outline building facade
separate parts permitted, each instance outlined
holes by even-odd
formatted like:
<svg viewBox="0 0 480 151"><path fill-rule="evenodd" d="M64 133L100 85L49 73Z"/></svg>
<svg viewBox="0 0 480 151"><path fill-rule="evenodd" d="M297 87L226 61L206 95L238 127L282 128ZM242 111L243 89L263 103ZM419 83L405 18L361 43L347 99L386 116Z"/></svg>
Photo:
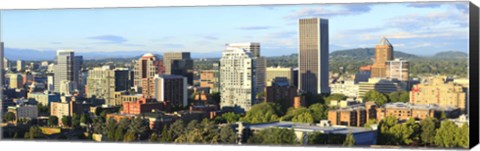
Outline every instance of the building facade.
<svg viewBox="0 0 480 151"><path fill-rule="evenodd" d="M339 82L330 84L331 92L332 94L339 93L337 94L342 94L348 97L357 97L359 93L359 85L354 83L356 82L354 81L343 81Z"/></svg>
<svg viewBox="0 0 480 151"><path fill-rule="evenodd" d="M73 83L78 83L79 81L79 77L81 65L83 61L78 59L81 59L81 57L76 57L73 50L58 50L56 56L55 63L53 68L54 78L54 92L60 92L62 81L70 81ZM74 89L77 89L76 85Z"/></svg>
<svg viewBox="0 0 480 151"><path fill-rule="evenodd" d="M187 77L187 82L189 85L193 85L193 59L192 61L190 52L167 52L165 53L164 54L164 58L163 63L165 67L165 74L172 75L180 75L186 77Z"/></svg>
<svg viewBox="0 0 480 151"><path fill-rule="evenodd" d="M371 90L375 90L382 93L389 93L397 91L402 90L402 88L399 84L389 80L377 78L371 78L367 81L369 82L359 82L358 86L359 88L358 94L357 97L362 98L367 92Z"/></svg>
<svg viewBox="0 0 480 151"><path fill-rule="evenodd" d="M203 70L201 71L200 72L200 87L206 87L210 88L210 93L220 92L220 74L219 70Z"/></svg>
<svg viewBox="0 0 480 151"><path fill-rule="evenodd" d="M277 67L270 67L266 68L266 76L265 80L266 86L271 86L272 82L273 79L277 77L283 77L287 78L289 85L294 86L294 75L293 68L289 67L291 68L285 67L287 68Z"/></svg>
<svg viewBox="0 0 480 151"><path fill-rule="evenodd" d="M457 107L461 109L466 109L467 101L466 90L460 85L456 84L452 82L447 82L444 78L440 77L429 79L428 83L424 82L424 83L414 85L410 93L410 103L415 104L421 104L425 105L432 104L436 104L440 106L446 106Z"/></svg>
<svg viewBox="0 0 480 151"><path fill-rule="evenodd" d="M263 91L266 85L265 81L266 79L266 70L267 62L266 58L262 57L260 52L260 43L254 42L250 42L246 43L232 43L226 44L226 47L235 48L239 48L251 53L252 57L255 61L255 76L255 89L256 93L259 93Z"/></svg>
<svg viewBox="0 0 480 151"><path fill-rule="evenodd" d="M437 105L422 105L406 103L398 102L394 102L396 103L388 103L379 108L377 108L377 121L379 121L389 116L393 116L397 118L399 120L407 120L411 118L413 118L417 120L421 120L426 118L429 117L436 118L440 118L442 113L445 113L447 117L457 117L461 114L459 108L445 107L441 107Z"/></svg>
<svg viewBox="0 0 480 151"><path fill-rule="evenodd" d="M86 94L87 98L91 98L100 99L104 100L106 105L114 105L115 79L115 73L113 69L112 71L112 67L107 65L107 66L100 67L94 68L93 69L88 71L88 76L86 88Z"/></svg>
<svg viewBox="0 0 480 151"><path fill-rule="evenodd" d="M163 110L163 103L161 103L151 99L142 98L138 100L133 102L123 102L123 108L122 113L125 114L134 114L136 115L144 113L149 113L153 111L151 110Z"/></svg>
<svg viewBox="0 0 480 151"><path fill-rule="evenodd" d="M155 76L154 81L154 91L153 98L157 99L158 102L163 102L169 105L184 107L188 106L187 97L187 78L182 76L176 75L161 75L159 76Z"/></svg>
<svg viewBox="0 0 480 151"><path fill-rule="evenodd" d="M299 19L299 56L298 60L299 68L299 85L298 87L302 92L316 94L326 93L330 93L329 86L329 44L329 33L328 21L327 19L313 18L307 19Z"/></svg>
<svg viewBox="0 0 480 151"><path fill-rule="evenodd" d="M374 78L383 78L387 77L386 70L386 62L394 59L393 51L393 47L386 37L382 37L382 38L375 48L375 56L374 63L372 66L372 70L371 77Z"/></svg>
<svg viewBox="0 0 480 151"><path fill-rule="evenodd" d="M151 53L145 53L140 59L135 61L134 64L134 85L137 89L137 91L141 92L145 89L149 89L148 84L147 85L144 89L144 85L145 87L144 81L151 81L155 75L156 75L158 70L155 62L157 61L156 57Z"/></svg>
<svg viewBox="0 0 480 151"><path fill-rule="evenodd" d="M12 73L14 74L9 74L9 88L14 89L18 89L23 88L23 79L22 75L17 73Z"/></svg>
<svg viewBox="0 0 480 151"><path fill-rule="evenodd" d="M254 101L256 93L255 88L256 81L255 78L255 60L252 56L252 53L240 48L235 48L227 47L225 51L224 51L220 60L220 80L221 96L221 100L220 104L221 108L228 107L238 107L246 111L250 109Z"/></svg>

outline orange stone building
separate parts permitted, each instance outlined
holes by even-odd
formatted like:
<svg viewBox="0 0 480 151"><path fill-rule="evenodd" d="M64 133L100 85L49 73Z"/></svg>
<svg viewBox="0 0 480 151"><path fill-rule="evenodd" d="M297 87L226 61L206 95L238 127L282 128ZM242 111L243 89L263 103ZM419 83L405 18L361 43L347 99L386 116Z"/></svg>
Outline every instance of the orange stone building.
<svg viewBox="0 0 480 151"><path fill-rule="evenodd" d="M375 58L374 63L372 66L371 74L371 78L383 78L387 76L386 71L386 62L392 60L393 60L393 47L389 41L384 37L382 37L382 38L375 48Z"/></svg>
<svg viewBox="0 0 480 151"><path fill-rule="evenodd" d="M376 116L376 104L373 102L367 102L364 104L360 104L354 105L344 108L333 110L328 111L328 119L331 123L333 125L356 126L357 127L365 126L364 125L366 122L367 124L369 120L375 120Z"/></svg>

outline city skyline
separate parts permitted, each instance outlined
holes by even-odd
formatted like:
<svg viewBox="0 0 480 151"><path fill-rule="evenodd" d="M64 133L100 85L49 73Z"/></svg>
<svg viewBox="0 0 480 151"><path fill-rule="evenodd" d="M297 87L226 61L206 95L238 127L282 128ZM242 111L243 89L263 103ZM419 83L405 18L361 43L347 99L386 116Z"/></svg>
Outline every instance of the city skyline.
<svg viewBox="0 0 480 151"><path fill-rule="evenodd" d="M219 58L225 43L250 41L262 43L262 56L287 55L297 52L297 18L316 17L330 19L330 52L338 50L366 47L373 48L377 42L379 37L386 36L398 51L420 55L430 55L444 51L458 51L467 52L468 28L468 3L462 2L446 2L444 3L390 3L291 5L234 6L190 7L125 8L87 9L27 10L18 11L14 10L2 11L2 39L5 43L7 58L9 51L28 50L53 51L60 49L72 49L79 53L98 52L130 52L139 51L159 54L172 51L189 51L193 54L215 55ZM384 13L389 10L399 10L394 12ZM258 17L251 18L252 14ZM176 14L167 16L163 14ZM357 26L351 26L353 22Z"/></svg>

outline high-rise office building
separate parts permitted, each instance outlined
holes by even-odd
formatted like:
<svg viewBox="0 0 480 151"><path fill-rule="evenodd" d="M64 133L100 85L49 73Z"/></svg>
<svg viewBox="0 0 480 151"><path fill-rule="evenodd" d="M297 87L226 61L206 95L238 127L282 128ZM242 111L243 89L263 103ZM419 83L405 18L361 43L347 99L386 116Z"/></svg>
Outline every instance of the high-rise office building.
<svg viewBox="0 0 480 151"><path fill-rule="evenodd" d="M298 60L299 68L299 91L306 93L311 93L315 94L328 93L330 92L329 87L329 30L329 24L327 19L313 18L306 19L299 19L299 56Z"/></svg>
<svg viewBox="0 0 480 151"><path fill-rule="evenodd" d="M220 105L222 108L227 107L237 107L245 111L249 110L254 102L255 94L256 96L255 86L256 82L255 77L255 60L251 52L245 50L240 48L227 47L225 51L224 51L220 60L220 76L221 100Z"/></svg>
<svg viewBox="0 0 480 151"><path fill-rule="evenodd" d="M73 50L58 50L57 53L54 66L53 68L54 78L54 92L60 92L60 86L62 83L62 81L70 81L70 84L74 84L76 89L78 90L81 86L77 85L79 81L79 76L81 68L83 61L81 56L75 56Z"/></svg>
<svg viewBox="0 0 480 151"><path fill-rule="evenodd" d="M85 91L85 87L82 75L83 60L83 56L74 56L74 71L73 69L74 75L74 81L76 84L76 88L81 95L83 95Z"/></svg>
<svg viewBox="0 0 480 151"><path fill-rule="evenodd" d="M115 91L125 91L129 90L131 86L130 83L130 70L126 68L116 68L115 70L114 68L115 86Z"/></svg>
<svg viewBox="0 0 480 151"><path fill-rule="evenodd" d="M375 48L375 56L374 63L372 66L371 77L374 78L386 78L387 74L386 73L386 62L392 60L393 60L393 47L387 38L383 37L382 38Z"/></svg>
<svg viewBox="0 0 480 151"><path fill-rule="evenodd" d="M187 82L189 85L193 85L193 61L191 58L190 52L165 52L164 55L163 64L165 68L165 74L172 75L180 75L186 77L187 77Z"/></svg>
<svg viewBox="0 0 480 151"><path fill-rule="evenodd" d="M4 58L3 62L3 66L2 64L4 70L10 70L11 68L11 66L9 61L6 57L2 57Z"/></svg>
<svg viewBox="0 0 480 151"><path fill-rule="evenodd" d="M255 88L256 93L261 93L259 92L265 91L264 90L266 83L265 84L266 76L266 70L267 62L266 58L262 57L260 52L260 43L253 42L249 42L247 43L232 43L226 44L227 47L234 48L239 48L251 53L253 59L255 59L255 63L256 65L255 70L255 75L254 75L256 80L255 83L256 87Z"/></svg>
<svg viewBox="0 0 480 151"><path fill-rule="evenodd" d="M187 98L187 78L182 76L176 75L156 75L154 79L154 93L153 95L155 99L160 102L165 102L166 104L175 106L184 107L188 105Z"/></svg>
<svg viewBox="0 0 480 151"><path fill-rule="evenodd" d="M9 75L9 88L14 89L18 89L23 88L23 79L22 75L17 73L14 73Z"/></svg>
<svg viewBox="0 0 480 151"><path fill-rule="evenodd" d="M134 87L136 87L137 91L141 91L143 92L145 88L147 92L150 88L149 86L153 84L151 84L147 83L153 79L153 78L157 73L157 66L155 65L157 60L155 56L151 53L145 53L139 60L135 61L134 70Z"/></svg>
<svg viewBox="0 0 480 151"><path fill-rule="evenodd" d="M98 67L91 70L89 70L86 88L86 96L89 98L103 99L107 105L114 105L114 101L115 83L115 74L111 66L104 66L102 67Z"/></svg>
<svg viewBox="0 0 480 151"><path fill-rule="evenodd" d="M17 60L16 63L16 67L17 71L25 71L25 62L21 60Z"/></svg>

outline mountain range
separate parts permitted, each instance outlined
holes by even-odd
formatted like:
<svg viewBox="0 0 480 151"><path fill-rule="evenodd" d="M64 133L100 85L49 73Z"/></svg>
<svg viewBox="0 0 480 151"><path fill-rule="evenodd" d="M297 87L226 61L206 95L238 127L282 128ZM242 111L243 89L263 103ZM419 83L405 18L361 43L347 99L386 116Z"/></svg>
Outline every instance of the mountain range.
<svg viewBox="0 0 480 151"><path fill-rule="evenodd" d="M54 60L57 51L50 50L38 51L40 50L25 49L5 48L5 56L10 60L16 60L20 59L25 60ZM113 53L103 52L80 52L76 55L81 55L87 60L97 60L117 58L118 59L133 59L142 56L138 54L142 54L147 53L147 51L118 51ZM374 48L355 48L357 49L338 50L330 53L330 58L362 59L373 58L375 52ZM467 58L468 54L464 52L456 51L448 51L440 52L432 56L422 56L406 53L399 51L395 50L394 53L395 58L412 59L417 59L427 57L431 58L446 59L458 59ZM202 53L192 53L192 58L219 58L221 55L221 51L212 51L214 52ZM267 58L271 58L296 57L298 54L291 54L293 55L276 56ZM158 52L156 57L161 57Z"/></svg>

